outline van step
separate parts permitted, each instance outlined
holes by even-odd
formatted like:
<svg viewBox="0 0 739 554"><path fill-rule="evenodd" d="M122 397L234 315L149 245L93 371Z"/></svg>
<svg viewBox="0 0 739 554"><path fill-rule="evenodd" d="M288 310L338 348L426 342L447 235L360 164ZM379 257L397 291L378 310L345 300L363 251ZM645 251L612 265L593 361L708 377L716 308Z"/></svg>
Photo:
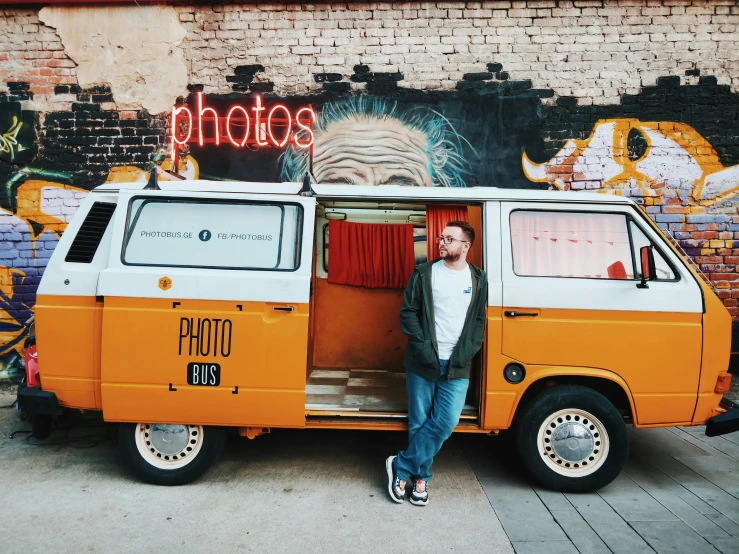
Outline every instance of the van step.
<svg viewBox="0 0 739 554"><path fill-rule="evenodd" d="M316 412L325 415L335 414L345 417L399 417L404 419L407 417L408 405L405 381L405 373L382 370L354 369L313 369L306 383L306 413ZM463 410L463 418L477 419L478 409L472 404L466 403Z"/></svg>
<svg viewBox="0 0 739 554"><path fill-rule="evenodd" d="M323 418L327 417L348 418L385 419L395 419L405 421L407 420L407 412L385 411L360 411L356 410L350 411L340 409L314 408L310 406L306 406L306 417L310 417ZM469 413L463 413L460 419L464 421L477 421L478 415L472 411L471 406Z"/></svg>
<svg viewBox="0 0 739 554"><path fill-rule="evenodd" d="M338 417L333 416L323 417L307 414L305 427L316 429L318 428L323 429L388 430L406 431L407 427L405 419L395 418L378 418ZM490 431L484 431L474 422L461 422L453 431L457 432L480 433Z"/></svg>

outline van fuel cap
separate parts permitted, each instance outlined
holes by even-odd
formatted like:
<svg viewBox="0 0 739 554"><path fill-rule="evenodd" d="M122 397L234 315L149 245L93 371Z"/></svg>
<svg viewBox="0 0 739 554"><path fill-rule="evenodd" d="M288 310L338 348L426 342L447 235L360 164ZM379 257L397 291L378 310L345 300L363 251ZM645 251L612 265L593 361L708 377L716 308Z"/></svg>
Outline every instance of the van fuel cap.
<svg viewBox="0 0 739 554"><path fill-rule="evenodd" d="M515 363L509 363L504 369L504 377L506 381L512 384L517 384L521 382L525 377L525 368L521 364Z"/></svg>

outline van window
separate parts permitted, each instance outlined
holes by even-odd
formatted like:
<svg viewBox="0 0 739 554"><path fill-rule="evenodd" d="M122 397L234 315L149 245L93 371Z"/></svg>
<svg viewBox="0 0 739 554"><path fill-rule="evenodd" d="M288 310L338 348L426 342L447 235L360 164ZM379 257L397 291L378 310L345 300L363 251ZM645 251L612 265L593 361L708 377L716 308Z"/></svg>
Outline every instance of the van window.
<svg viewBox="0 0 739 554"><path fill-rule="evenodd" d="M510 214L510 221L514 271L519 276L587 278L596 279L634 279L633 262L626 217L620 214L569 212L515 211Z"/></svg>
<svg viewBox="0 0 739 554"><path fill-rule="evenodd" d="M116 203L99 202L95 202L90 209L73 241L65 258L65 262L90 264L92 262L107 228L115 211Z"/></svg>
<svg viewBox="0 0 739 554"><path fill-rule="evenodd" d="M675 280L676 276L673 270L657 248L654 248L653 251L655 263L655 276L656 280ZM654 244L635 223L631 220L630 225L634 254L636 260L640 260L640 247L652 245ZM640 267L637 262L636 272L637 278L641 279L641 274Z"/></svg>
<svg viewBox="0 0 739 554"><path fill-rule="evenodd" d="M299 205L237 202L232 201L135 198L131 203L127 235L122 258L123 263L129 265L229 269L294 270L298 267L302 221L302 209Z"/></svg>

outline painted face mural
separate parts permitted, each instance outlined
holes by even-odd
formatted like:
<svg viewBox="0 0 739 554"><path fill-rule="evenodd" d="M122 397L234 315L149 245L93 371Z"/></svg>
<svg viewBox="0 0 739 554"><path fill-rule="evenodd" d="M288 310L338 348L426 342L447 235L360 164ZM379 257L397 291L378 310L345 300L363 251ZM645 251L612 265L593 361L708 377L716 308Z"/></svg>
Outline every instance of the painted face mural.
<svg viewBox="0 0 739 554"><path fill-rule="evenodd" d="M343 101L326 103L320 112L314 129L315 139L313 147L313 174L318 182L327 184L437 186L465 187L464 175L471 171L462 151L462 144L465 140L442 114L427 107L399 108L396 103L368 96L358 96ZM308 168L310 151L290 147L282 157L282 181L300 181Z"/></svg>
<svg viewBox="0 0 739 554"><path fill-rule="evenodd" d="M739 261L739 104L736 93L708 78L699 85L644 87L637 95L625 95L617 105L582 106L570 98L552 99L553 91L533 89L531 82L474 74L453 90L423 91L402 87L402 75L371 74L364 69L350 79L367 84L367 94L333 93L328 86L317 94L281 97L261 88L264 105L283 105L293 114L308 106L314 111L312 172L318 182L336 184L524 188L581 190L630 196L642 206L712 280L716 291L734 316L739 318L738 289L732 289ZM105 182L146 182L152 160L167 171L172 163L158 155L158 147L167 150L170 120L141 111L125 113L102 107L110 91L97 88L77 93L77 110L40 114L22 109L19 101L0 103L0 380L18 381L23 374L22 352L41 276L58 240L89 190ZM310 164L311 149L203 144L187 143L178 173L189 179L236 180L264 182L301 181ZM252 107L258 91L241 87L230 94L202 94L206 105L225 115L236 104ZM416 228L417 261L426 261L426 229ZM196 111L195 94L181 101ZM712 100L695 103L695 97Z"/></svg>
<svg viewBox="0 0 739 554"><path fill-rule="evenodd" d="M686 213L694 213L713 206L722 207L736 213L729 201L739 193L739 165L725 168L709 142L688 125L674 122L643 122L633 119L598 120L590 137L585 140L569 140L552 159L544 163L535 164L523 153L523 170L531 181L547 183L558 190L587 190L643 198L646 205L660 205L677 198Z"/></svg>

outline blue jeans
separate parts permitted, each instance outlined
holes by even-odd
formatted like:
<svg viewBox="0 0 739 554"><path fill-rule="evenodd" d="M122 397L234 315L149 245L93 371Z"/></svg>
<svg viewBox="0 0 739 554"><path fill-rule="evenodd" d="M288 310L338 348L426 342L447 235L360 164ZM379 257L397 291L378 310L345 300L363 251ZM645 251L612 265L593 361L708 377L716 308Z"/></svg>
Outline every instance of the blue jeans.
<svg viewBox="0 0 739 554"><path fill-rule="evenodd" d="M459 421L465 401L470 379L448 379L448 360L440 360L441 370L441 379L436 382L429 381L411 372L406 372L406 383L408 395L408 418L409 444L407 449L399 453L395 460L395 470L399 479L407 481L411 478L430 481L432 477L430 470L434 458Z"/></svg>

